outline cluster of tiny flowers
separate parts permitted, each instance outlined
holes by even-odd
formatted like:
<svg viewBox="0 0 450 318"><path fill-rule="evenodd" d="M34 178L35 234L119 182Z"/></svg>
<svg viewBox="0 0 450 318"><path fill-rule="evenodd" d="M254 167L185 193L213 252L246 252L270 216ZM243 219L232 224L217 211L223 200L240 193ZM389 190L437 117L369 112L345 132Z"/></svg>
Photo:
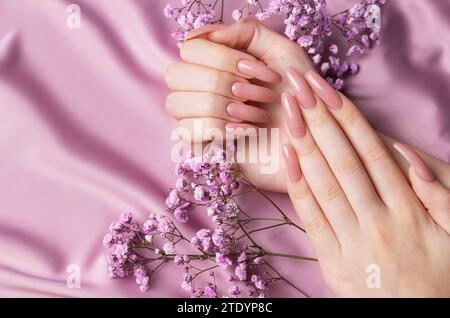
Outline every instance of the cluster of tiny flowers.
<svg viewBox="0 0 450 318"><path fill-rule="evenodd" d="M113 222L110 226L108 233L104 236L103 243L108 252L107 255L108 269L111 278L121 278L134 275L137 283L142 291L149 289L149 281L153 271L149 264L146 257L142 256L138 251L143 250L151 251L153 255L153 260L164 259L167 255L174 254L174 234L175 228L172 223L167 217L154 214L151 214L146 222L142 226L133 220L133 216L130 212L121 214L118 221ZM155 236L166 240L162 251L154 245Z"/></svg>
<svg viewBox="0 0 450 318"><path fill-rule="evenodd" d="M172 33L172 37L177 41L179 47L184 41L185 37L188 32L202 27L214 23L215 13L215 7L214 2L217 3L217 1L191 0L180 0L180 7L174 7L169 3L165 6L163 12L165 17L174 19L178 25L178 30Z"/></svg>
<svg viewBox="0 0 450 318"><path fill-rule="evenodd" d="M363 54L373 45L379 43L380 35L380 8L387 0L364 0L345 11L333 15L328 12L326 0L270 0L266 8L260 0L243 0L245 6L232 11L232 19L238 21L249 15L253 15L259 20L264 21L274 15L281 15L286 16L285 22L285 35L291 40L299 44L309 55L323 77L334 87L339 90L343 89L345 77L357 74L360 66L349 59L358 54ZM196 19L203 21L202 25L224 22L221 18L213 22L218 1L211 1L215 4L199 0L195 1L181 1L187 3L185 7L179 8L177 12L188 12L190 19L182 18L180 24L179 17L183 17L185 13L179 13L176 19L181 28L173 35L180 44L184 39L185 30L189 31L196 28L193 24ZM329 43L328 39L333 35L333 30L338 30L346 41L341 48L335 43ZM169 4L164 11L167 17L174 17L174 10ZM194 2L199 8L203 6L204 10L196 9L196 14L192 13ZM210 19L202 18L206 14ZM186 25L185 20L191 21ZM223 17L223 11L219 15Z"/></svg>
<svg viewBox="0 0 450 318"><path fill-rule="evenodd" d="M255 15L258 19L261 15L266 18L274 14L281 14L287 16L284 22L286 26L285 34L289 39L298 43L309 55L320 73L334 88L341 90L344 85L344 77L357 74L359 65L347 59L357 54L364 54L374 43L378 44L380 36L380 26L372 20L379 18L381 6L385 4L386 0L365 0L349 9L333 16L327 10L327 0L272 0L267 9L262 9ZM333 35L333 28L337 29L345 39L348 47L343 57L336 43L326 44L327 40Z"/></svg>
<svg viewBox="0 0 450 318"><path fill-rule="evenodd" d="M177 179L175 185L166 200L166 205L177 221L185 224L188 220L188 210L200 206L207 207L207 212L213 219L216 224L221 224L225 221L235 220L239 210L235 203L232 199L235 192L239 187L239 183L236 177L234 176L232 163L226 161L226 153L222 149L218 148L203 156L199 156L195 157L192 153L188 154L182 162L176 165L176 171Z"/></svg>
<svg viewBox="0 0 450 318"><path fill-rule="evenodd" d="M142 291L148 290L150 281L156 270L169 261L183 268L181 286L192 297L234 297L265 297L270 284L279 281L287 281L268 262L265 257L269 254L249 236L253 229L248 227L251 222L257 220L240 210L235 200L238 195L239 182L246 180L227 159L226 151L214 144L204 156L195 156L188 153L182 162L176 166L176 183L166 199L166 205L176 221L172 222L168 217L152 213L142 225L134 220L131 213L123 213L117 221L112 223L102 242L107 250L107 258L110 276L114 278L133 276ZM202 209L206 211L212 226L198 229L193 237L188 239L175 224L183 225L189 221L189 214ZM228 277L226 281L216 280L215 270L225 271ZM288 219L281 219L286 224L294 224ZM245 218L241 219L242 212Z"/></svg>
<svg viewBox="0 0 450 318"><path fill-rule="evenodd" d="M258 256L252 249L244 246L243 248L239 248L231 249L228 254L216 253L215 263L224 270L234 266L234 274L229 275L227 280L229 286L224 297L236 297L240 296L247 297L265 297L269 284L277 280L272 278L269 272L263 272L263 274L258 274L265 263L263 257ZM218 294L218 285L224 284L224 282L216 282L214 271L209 272L214 281L207 283L205 287L195 288L195 281L198 275L198 270L190 264L185 264L181 287L193 297L200 297L215 298ZM197 247L209 249L215 244L210 242L212 236L203 229L198 232L193 240L198 239L201 243L196 243ZM248 257L247 253L251 254Z"/></svg>

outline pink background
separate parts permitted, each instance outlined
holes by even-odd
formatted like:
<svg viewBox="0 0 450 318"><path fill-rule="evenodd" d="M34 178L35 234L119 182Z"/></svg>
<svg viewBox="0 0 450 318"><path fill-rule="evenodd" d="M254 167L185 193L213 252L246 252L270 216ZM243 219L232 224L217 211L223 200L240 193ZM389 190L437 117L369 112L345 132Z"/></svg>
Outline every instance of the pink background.
<svg viewBox="0 0 450 318"><path fill-rule="evenodd" d="M74 0L82 8L82 26L79 30L66 28L66 7L73 1L51 0L0 0L0 296L162 297L186 295L180 288L180 270L170 265L162 270L153 281L150 292L141 293L132 280L109 280L107 275L105 255L101 240L110 222L123 211L134 211L142 220L150 211L163 212L167 190L174 182L170 134L176 123L165 114L163 104L167 90L163 81L164 68L177 59L177 50L169 35L174 26L161 15L165 0ZM377 129L450 162L450 75L450 34L448 30L450 2L440 0L390 0L384 18L384 38L382 44L362 60L362 73L349 82L347 93L354 99ZM329 295L321 280L318 264L284 260L277 262L279 269L311 295L316 297ZM295 231L268 231L261 239L274 249L312 256L312 251L305 236ZM66 269L69 264L79 264L81 269L82 289L69 289L66 285ZM286 195L274 195L275 199L295 218ZM269 296L297 296L291 290L275 288ZM253 207L261 206L260 200L252 198L242 204ZM355 1L335 0L334 5L344 7Z"/></svg>

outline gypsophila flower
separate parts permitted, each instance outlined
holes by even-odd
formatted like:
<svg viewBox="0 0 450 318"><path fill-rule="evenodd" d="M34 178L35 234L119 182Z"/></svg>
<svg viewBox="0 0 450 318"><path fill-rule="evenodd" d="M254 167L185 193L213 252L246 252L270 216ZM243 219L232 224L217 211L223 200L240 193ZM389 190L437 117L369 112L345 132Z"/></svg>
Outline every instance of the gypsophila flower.
<svg viewBox="0 0 450 318"><path fill-rule="evenodd" d="M209 285L203 289L203 293L206 298L215 298L217 297L216 288L215 286Z"/></svg>
<svg viewBox="0 0 450 318"><path fill-rule="evenodd" d="M232 265L232 261L227 257L224 254L220 253L216 253L216 259L215 259L217 264L221 267L225 269Z"/></svg>
<svg viewBox="0 0 450 318"><path fill-rule="evenodd" d="M234 296L238 296L241 293L238 286L234 285L232 286L228 289L228 293Z"/></svg>
<svg viewBox="0 0 450 318"><path fill-rule="evenodd" d="M185 223L188 221L188 210L192 209L198 206L206 206L208 215L215 218L219 222L225 220L237 218L238 210L232 198L235 191L239 188L239 184L232 171L233 167L231 163L225 161L225 152L219 148L211 150L211 153L201 157L195 157L191 154L187 154L186 158L181 163L176 166L177 179L175 188L171 190L166 200L166 204L169 210L173 213L175 218L178 222Z"/></svg>
<svg viewBox="0 0 450 318"><path fill-rule="evenodd" d="M264 2L257 0L242 0L238 8L232 11L231 18L235 21L239 21L247 16L254 15L259 21L264 21L275 15L281 15L285 17L285 35L300 45L310 56L319 73L332 85L337 89L342 89L344 85L344 78L350 75L355 75L359 67L345 67L345 63L350 64L349 58L363 54L374 44L378 44L380 39L380 7L385 4L387 0L362 0L349 9L334 15L327 10L327 0L268 0ZM223 23L223 12L215 12L223 8L218 3L223 0L194 0L190 1L182 1L182 6L174 9L169 3L164 9L164 15L169 18L175 19L179 26L178 30L172 34L179 45L184 41L185 34L189 31L213 23ZM342 44L342 51L345 56L338 56L340 49L336 43L326 44L329 38L336 30L343 36L347 44ZM265 8L264 3L269 3ZM215 17L221 18L214 20Z"/></svg>
<svg viewBox="0 0 450 318"><path fill-rule="evenodd" d="M188 32L202 27L212 23L215 16L213 5L210 1L198 0L181 0L181 6L174 8L171 4L167 4L164 8L163 13L165 17L174 19L178 25L178 30L171 35L176 40L178 45L181 46Z"/></svg>
<svg viewBox="0 0 450 318"><path fill-rule="evenodd" d="M242 219L236 199L240 181L246 180L239 171L227 159L227 153L220 148L213 147L204 156L194 156L190 153L175 169L177 179L175 187L170 191L166 201L167 208L173 215L177 223L175 224L168 216L152 213L141 224L135 220L133 214L129 212L121 214L116 222L112 222L102 242L107 250L108 269L111 277L118 278L133 276L141 292L150 289L150 281L158 269L169 262L183 268L180 287L192 297L207 297L212 298L233 296L264 297L271 283L282 280L288 281L271 267L265 257L267 252L251 238L252 228L249 224L259 219L253 219L245 212ZM205 216L211 220L210 225L196 230L195 235L189 240L176 225L188 222L188 214L197 208L207 210ZM280 226L279 221L288 226L295 224L284 216L282 219L268 219L276 222L276 227ZM225 278L217 279L213 270L227 271Z"/></svg>

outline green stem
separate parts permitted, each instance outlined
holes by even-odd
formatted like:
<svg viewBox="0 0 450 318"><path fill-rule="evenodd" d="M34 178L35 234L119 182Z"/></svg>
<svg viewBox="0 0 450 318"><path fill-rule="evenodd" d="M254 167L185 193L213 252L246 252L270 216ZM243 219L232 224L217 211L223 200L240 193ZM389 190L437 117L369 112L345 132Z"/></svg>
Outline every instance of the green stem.
<svg viewBox="0 0 450 318"><path fill-rule="evenodd" d="M265 251L264 253L265 255L281 257L288 258L303 260L308 261L312 261L316 262L319 261L315 258L306 257L302 256L288 254L271 252Z"/></svg>
<svg viewBox="0 0 450 318"><path fill-rule="evenodd" d="M265 260L265 264L275 272L280 278L282 280L293 288L301 293L308 298L310 298L310 296L302 290L299 288L294 284L282 276L270 263Z"/></svg>
<svg viewBox="0 0 450 318"><path fill-rule="evenodd" d="M264 197L267 200L274 206L283 217L287 223L288 224L293 226L306 233L306 231L301 227L296 224L289 219L289 218L269 196L263 191L258 188L253 184L241 173L241 178L247 183L254 188L254 190Z"/></svg>
<svg viewBox="0 0 450 318"><path fill-rule="evenodd" d="M269 229L274 228L288 224L285 222L283 223L277 224L265 227L252 230L248 231L248 234ZM243 235L241 236L236 240L239 240L246 236L245 235Z"/></svg>

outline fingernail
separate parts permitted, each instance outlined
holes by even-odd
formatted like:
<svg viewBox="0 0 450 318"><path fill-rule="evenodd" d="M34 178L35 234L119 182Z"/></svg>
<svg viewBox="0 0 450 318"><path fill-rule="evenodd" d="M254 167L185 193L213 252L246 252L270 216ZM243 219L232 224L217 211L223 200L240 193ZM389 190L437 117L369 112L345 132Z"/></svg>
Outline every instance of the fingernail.
<svg viewBox="0 0 450 318"><path fill-rule="evenodd" d="M329 108L337 110L341 108L343 104L342 99L336 90L324 79L315 71L309 71L304 75L307 81L316 93L323 101Z"/></svg>
<svg viewBox="0 0 450 318"><path fill-rule="evenodd" d="M232 85L232 92L234 96L247 100L250 100L258 102L272 102L276 100L277 96L273 91L267 88L255 85L248 83L241 82L237 82Z"/></svg>
<svg viewBox="0 0 450 318"><path fill-rule="evenodd" d="M433 173L424 160L420 156L419 154L410 147L404 144L396 143L394 147L405 159L414 169L418 176L426 181L431 182L435 181L436 179Z"/></svg>
<svg viewBox="0 0 450 318"><path fill-rule="evenodd" d="M300 138L304 136L306 132L306 128L299 108L297 103L295 99L291 94L287 92L283 92L282 95L283 116L286 122L290 132L294 138Z"/></svg>
<svg viewBox="0 0 450 318"><path fill-rule="evenodd" d="M220 30L222 30L228 27L227 25L221 24L216 24L214 25L208 25L198 29L188 32L185 36L185 41L199 36L205 34Z"/></svg>
<svg viewBox="0 0 450 318"><path fill-rule="evenodd" d="M281 82L281 76L276 72L270 68L265 65L264 63L255 61L249 60L244 59L244 60L239 61L237 67L240 72L244 74L260 80L266 82L275 84Z"/></svg>
<svg viewBox="0 0 450 318"><path fill-rule="evenodd" d="M227 111L230 116L239 119L250 122L264 123L269 121L269 116L268 112L262 109L244 104L240 103L230 103L227 107Z"/></svg>
<svg viewBox="0 0 450 318"><path fill-rule="evenodd" d="M297 182L301 180L302 175L298 160L298 158L293 147L289 144L285 144L282 148L283 156L285 161L286 169L288 175L290 180L293 182Z"/></svg>
<svg viewBox="0 0 450 318"><path fill-rule="evenodd" d="M238 136L257 136L257 127L254 126L249 124L235 123L227 123L225 127L227 133L230 134Z"/></svg>
<svg viewBox="0 0 450 318"><path fill-rule="evenodd" d="M317 103L316 99L311 89L305 80L294 68L290 67L286 72L286 76L289 84L300 103L304 108L309 108L314 107Z"/></svg>

